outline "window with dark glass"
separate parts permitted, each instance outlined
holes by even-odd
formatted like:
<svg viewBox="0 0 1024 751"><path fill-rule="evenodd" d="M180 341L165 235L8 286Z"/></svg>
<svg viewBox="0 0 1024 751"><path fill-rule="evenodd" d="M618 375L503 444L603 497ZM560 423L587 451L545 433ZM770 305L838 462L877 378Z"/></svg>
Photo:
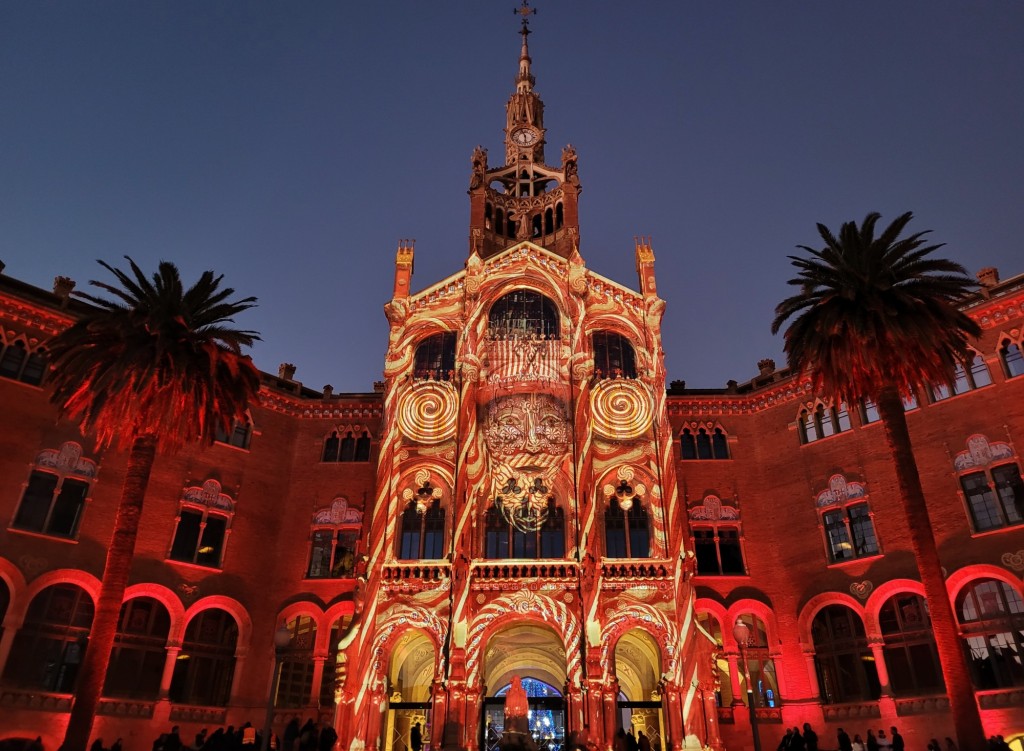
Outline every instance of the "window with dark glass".
<svg viewBox="0 0 1024 751"><path fill-rule="evenodd" d="M89 483L80 480L43 471L33 470L12 524L13 528L61 537L75 537L89 490Z"/></svg>
<svg viewBox="0 0 1024 751"><path fill-rule="evenodd" d="M872 654L868 644L862 619L852 610L842 605L829 605L817 614L812 624L816 668L823 701L827 704L846 703L879 699L881 690L880 683Z"/></svg>
<svg viewBox="0 0 1024 751"><path fill-rule="evenodd" d="M693 528L694 550L696 558L698 575L746 575L738 527L706 527L708 528Z"/></svg>
<svg viewBox="0 0 1024 751"><path fill-rule="evenodd" d="M166 659L166 647L170 624L170 617L165 605L150 597L137 597L123 603L119 617L117 631L103 690L103 696L154 700L158 698L161 680Z"/></svg>
<svg viewBox="0 0 1024 751"><path fill-rule="evenodd" d="M48 359L45 350L39 349L29 352L24 341L18 340L6 346L0 345L0 377L16 380L31 385L40 385L45 375Z"/></svg>
<svg viewBox="0 0 1024 751"><path fill-rule="evenodd" d="M278 689L275 699L275 707L295 709L306 707L311 700L314 666L313 654L316 637L316 623L312 617L302 615L290 620L286 625L291 634L291 639L287 647L282 650Z"/></svg>
<svg viewBox="0 0 1024 751"><path fill-rule="evenodd" d="M227 525L227 517L190 508L182 508L176 528L169 559L215 568L220 568Z"/></svg>
<svg viewBox="0 0 1024 751"><path fill-rule="evenodd" d="M1024 686L1024 603L1019 592L1008 583L992 579L983 579L970 584L958 595L956 606L973 683L980 690L1009 688Z"/></svg>
<svg viewBox="0 0 1024 751"><path fill-rule="evenodd" d="M194 616L187 626L181 650L175 663L169 695L172 703L198 706L226 706L230 695L235 663L235 655L238 633L237 625L233 617L223 609L212 608L200 612Z"/></svg>
<svg viewBox="0 0 1024 751"><path fill-rule="evenodd" d="M332 527L326 528L314 529L312 534L310 559L306 578L346 578L354 575L355 552L359 533L358 527L340 528Z"/></svg>
<svg viewBox="0 0 1024 751"><path fill-rule="evenodd" d="M681 433L681 458L685 460L702 459L729 459L728 440L721 428L715 428L709 432L706 428L700 427L696 431L685 427Z"/></svg>
<svg viewBox="0 0 1024 751"><path fill-rule="evenodd" d="M939 384L932 387L932 393L933 401L939 401L991 384L991 376L983 357L977 353L967 367L962 363L956 363L952 384Z"/></svg>
<svg viewBox="0 0 1024 751"><path fill-rule="evenodd" d="M766 626L761 619L749 612L740 616L739 620L743 620L748 625L750 632L748 643L744 650L756 707L778 707L781 703L778 685L778 678L773 659L769 652ZM747 700L746 687L746 677L741 672L740 681L742 692L740 697L745 705Z"/></svg>
<svg viewBox="0 0 1024 751"><path fill-rule="evenodd" d="M628 339L617 333L605 331L598 331L593 334L592 339L594 355L595 377L600 378L636 378L635 353L632 345Z"/></svg>
<svg viewBox="0 0 1024 751"><path fill-rule="evenodd" d="M333 431L324 441L321 456L321 462L365 462L370 460L372 439L367 431L363 431L357 436L354 431L346 431L343 437L337 431Z"/></svg>
<svg viewBox="0 0 1024 751"><path fill-rule="evenodd" d="M613 498L609 503L605 513L606 558L647 558L650 554L650 535L648 513L639 500L634 500L628 509L623 509L618 500Z"/></svg>
<svg viewBox="0 0 1024 751"><path fill-rule="evenodd" d="M564 511L558 507L553 498L548 500L547 514L544 522L538 530L520 530L511 525L496 508L491 507L485 515L485 556L490 559L498 560L507 559L525 559L529 560L559 558L565 558L565 528Z"/></svg>
<svg viewBox="0 0 1024 751"><path fill-rule="evenodd" d="M74 584L57 584L46 588L37 594L31 602L22 625L15 636L3 675L3 683L8 686L70 694L74 689L77 676L87 643L94 612L93 601L84 590Z"/></svg>
<svg viewBox="0 0 1024 751"><path fill-rule="evenodd" d="M989 471L980 471L961 476L960 480L975 532L981 532L1024 523L1024 489L1018 465L1014 463L995 466Z"/></svg>
<svg viewBox="0 0 1024 751"><path fill-rule="evenodd" d="M879 552L877 541L869 508L866 503L858 503L839 509L830 510L823 514L823 519L830 561L836 562L875 555Z"/></svg>
<svg viewBox="0 0 1024 751"><path fill-rule="evenodd" d="M252 425L247 421L237 421L233 421L231 433L227 433L221 425L217 425L215 438L216 442L244 449L249 449L252 432Z"/></svg>
<svg viewBox="0 0 1024 751"><path fill-rule="evenodd" d="M802 443L811 443L834 435L838 433L849 431L852 427L846 405L842 403L837 407L829 407L819 404L814 411L804 410L800 413L799 422L800 438Z"/></svg>
<svg viewBox="0 0 1024 751"><path fill-rule="evenodd" d="M1013 378L1024 375L1024 355L1020 345L1009 340L1004 340L999 352L1002 363L1008 378Z"/></svg>
<svg viewBox="0 0 1024 751"><path fill-rule="evenodd" d="M504 296L495 302L490 311L488 335L495 339L524 338L557 339L559 335L559 319L557 309L548 298L532 290L516 290Z"/></svg>
<svg viewBox="0 0 1024 751"><path fill-rule="evenodd" d="M892 597L883 605L879 614L879 624L884 642L883 650L893 692L898 696L940 693L944 691L944 685L927 607L925 600L920 595L904 593Z"/></svg>
<svg viewBox="0 0 1024 751"><path fill-rule="evenodd" d="M444 557L445 512L439 501L435 499L422 509L418 506L416 501L410 501L401 517L399 560L439 559Z"/></svg>
<svg viewBox="0 0 1024 751"><path fill-rule="evenodd" d="M415 351L414 372L414 377L418 379L449 380L454 376L455 366L456 336L455 332L442 332L430 336L420 342Z"/></svg>

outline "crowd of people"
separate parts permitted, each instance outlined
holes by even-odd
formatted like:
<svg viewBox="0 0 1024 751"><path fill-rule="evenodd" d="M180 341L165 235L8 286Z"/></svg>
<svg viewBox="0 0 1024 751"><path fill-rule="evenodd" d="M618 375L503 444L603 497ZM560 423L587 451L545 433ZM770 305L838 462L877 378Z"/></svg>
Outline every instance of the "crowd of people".
<svg viewBox="0 0 1024 751"><path fill-rule="evenodd" d="M840 727L837 732L838 751L905 751L906 747L904 739L895 726L891 726L888 736L883 728L876 732L870 729L866 730L864 737L857 732L852 736ZM802 731L799 727L788 728L778 747L778 751L818 751L818 737L809 723L804 723ZM946 737L942 743L935 737L927 743L926 751L958 751L958 747L952 738ZM989 751L1012 751L1003 736L992 736L989 740Z"/></svg>
<svg viewBox="0 0 1024 751"><path fill-rule="evenodd" d="M152 751L256 751L262 748L262 732L257 730L251 723L247 722L239 727L229 726L216 729L211 734L206 727L194 736L191 744L181 737L180 726L173 726L169 733L163 733L152 743ZM311 719L302 724L298 716L294 716L287 724L282 737L272 733L267 747L273 751L332 751L338 739L337 734L330 724L320 724ZM118 738L108 749L101 738L97 738L90 747L90 751L122 751L122 739Z"/></svg>

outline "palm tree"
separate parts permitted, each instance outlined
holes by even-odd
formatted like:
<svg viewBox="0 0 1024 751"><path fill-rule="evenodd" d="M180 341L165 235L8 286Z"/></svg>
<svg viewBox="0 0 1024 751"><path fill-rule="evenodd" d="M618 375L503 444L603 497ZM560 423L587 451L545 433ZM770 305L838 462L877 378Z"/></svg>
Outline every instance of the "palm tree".
<svg viewBox="0 0 1024 751"><path fill-rule="evenodd" d="M96 436L97 449L115 445L130 452L111 542L106 557L99 598L62 748L66 751L85 751L104 683L135 546L138 527L149 477L157 452L170 453L190 442L214 440L218 427L228 432L235 419L244 419L246 407L258 398L260 373L240 349L259 339L255 333L227 327L235 315L255 305L255 298L227 301L235 290L219 287L223 277L207 270L191 288L184 290L176 265L163 261L150 281L130 257L131 275L100 261L117 279L121 286L95 281L89 283L112 295L112 300L76 292L93 306L70 327L50 341L52 400L62 415L78 422L83 434Z"/></svg>
<svg viewBox="0 0 1024 751"><path fill-rule="evenodd" d="M910 393L914 384L951 383L957 363L969 361L968 339L980 335L980 327L959 309L958 304L974 285L961 265L930 255L943 245L926 245L926 231L899 238L912 216L908 211L875 236L875 226L881 215L871 212L859 227L852 221L843 224L837 238L825 225L817 224L824 248L800 246L810 257L789 256L799 273L787 283L802 290L778 304L771 330L776 334L786 321L793 318L785 333L785 352L794 373L809 372L814 388L849 403L868 397L877 405L894 465L913 550L927 600L960 748L969 751L984 749L985 738L965 656L947 591L900 395Z"/></svg>

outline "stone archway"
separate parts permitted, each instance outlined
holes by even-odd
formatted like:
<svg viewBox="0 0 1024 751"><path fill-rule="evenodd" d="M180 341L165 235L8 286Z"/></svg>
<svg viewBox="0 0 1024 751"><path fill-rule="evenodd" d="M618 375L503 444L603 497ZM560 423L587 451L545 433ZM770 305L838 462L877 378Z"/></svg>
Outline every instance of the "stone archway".
<svg viewBox="0 0 1024 751"><path fill-rule="evenodd" d="M432 640L423 633L410 629L397 638L393 644L387 664L386 685L388 711L385 718L384 738L383 751L417 751L430 749L431 692L437 663L436 649Z"/></svg>
<svg viewBox="0 0 1024 751"><path fill-rule="evenodd" d="M639 741L641 732L646 737L653 751L663 748L664 726L659 682L663 673L660 647L654 637L642 629L634 628L623 634L616 643L614 653L614 670L619 689L617 725L634 735Z"/></svg>

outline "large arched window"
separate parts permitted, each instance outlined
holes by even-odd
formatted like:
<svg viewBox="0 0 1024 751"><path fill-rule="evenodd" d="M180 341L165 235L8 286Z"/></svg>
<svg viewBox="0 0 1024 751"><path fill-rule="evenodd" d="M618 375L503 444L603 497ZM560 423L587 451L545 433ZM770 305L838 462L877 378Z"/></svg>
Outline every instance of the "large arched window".
<svg viewBox="0 0 1024 751"><path fill-rule="evenodd" d="M681 439L681 460L729 459L728 441L726 435L719 426L710 431L704 427L700 427L695 430L688 427L683 429L680 435Z"/></svg>
<svg viewBox="0 0 1024 751"><path fill-rule="evenodd" d="M275 706L279 708L301 708L307 706L311 700L314 666L313 654L316 637L316 621L310 616L300 615L289 621L286 625L291 634L289 645L283 650L277 694L275 698Z"/></svg>
<svg viewBox="0 0 1024 751"><path fill-rule="evenodd" d="M498 299L490 309L488 335L493 339L535 338L544 339L559 339L559 319L558 312L553 302L539 293L531 290L516 290Z"/></svg>
<svg viewBox="0 0 1024 751"><path fill-rule="evenodd" d="M221 609L214 608L200 611L188 624L180 653L175 664L170 691L171 702L199 706L226 706L230 697L235 661L235 653L238 635L238 627L232 615Z"/></svg>
<svg viewBox="0 0 1024 751"><path fill-rule="evenodd" d="M1000 358L1007 378L1013 378L1024 375L1024 356L1020 344L1014 342L1006 338L1002 343L999 352Z"/></svg>
<svg viewBox="0 0 1024 751"><path fill-rule="evenodd" d="M770 655L766 624L753 613L745 613L737 619L746 623L749 629L748 643L743 648L752 687L756 707L778 707L781 702L778 686L778 679L773 659ZM739 675L744 700L747 695L746 680L745 674Z"/></svg>
<svg viewBox="0 0 1024 751"><path fill-rule="evenodd" d="M825 607L816 616L812 624L812 631L815 653L815 661L823 702L829 704L874 700L880 696L880 684L861 618L849 607L837 604Z"/></svg>
<svg viewBox="0 0 1024 751"><path fill-rule="evenodd" d="M607 558L645 558L650 556L650 538L648 514L642 503L635 499L627 509L623 509L618 499L614 498L609 503L605 512L606 554Z"/></svg>
<svg viewBox="0 0 1024 751"><path fill-rule="evenodd" d="M510 524L496 507L490 507L485 516L485 556L490 559L498 560L509 559L524 559L528 560L565 558L565 529L564 512L555 502L553 498L549 498L547 511L544 523L537 530L521 530Z"/></svg>
<svg viewBox="0 0 1024 751"><path fill-rule="evenodd" d="M442 332L430 336L419 343L415 351L414 378L420 379L443 380L449 380L454 377L456 344L456 334L452 332Z"/></svg>
<svg viewBox="0 0 1024 751"><path fill-rule="evenodd" d="M800 412L799 419L799 432L801 443L805 444L814 442L850 430L851 424L847 407L845 403L829 406L819 403L813 411L805 409Z"/></svg>
<svg viewBox="0 0 1024 751"><path fill-rule="evenodd" d="M45 374L48 358L44 349L38 349L30 352L23 340L17 340L5 346L0 341L0 377L16 380L32 385L39 385L42 381Z"/></svg>
<svg viewBox="0 0 1024 751"><path fill-rule="evenodd" d="M594 355L595 377L600 378L637 378L634 347L627 338L615 332L603 331L598 331L593 334L592 340Z"/></svg>
<svg viewBox="0 0 1024 751"><path fill-rule="evenodd" d="M103 692L105 696L154 700L158 697L166 656L166 644L170 626L170 617L165 605L150 597L136 597L124 603L121 608L115 640L107 673Z"/></svg>
<svg viewBox="0 0 1024 751"><path fill-rule="evenodd" d="M942 692L944 685L925 598L915 594L903 593L892 597L883 605L879 614L879 623L884 642L884 653L893 692L897 695L915 695Z"/></svg>
<svg viewBox="0 0 1024 751"><path fill-rule="evenodd" d="M445 512L439 500L435 499L424 505L418 505L416 500L410 501L401 517L399 560L440 559L444 557Z"/></svg>
<svg viewBox="0 0 1024 751"><path fill-rule="evenodd" d="M3 676L4 683L11 686L63 693L72 693L87 642L94 614L93 602L87 592L74 584L57 584L44 589L33 598L22 626L15 637Z"/></svg>
<svg viewBox="0 0 1024 751"><path fill-rule="evenodd" d="M957 612L961 624L973 682L979 690L1024 686L1024 604L1019 592L1006 583L991 578L970 583L957 598Z"/></svg>

